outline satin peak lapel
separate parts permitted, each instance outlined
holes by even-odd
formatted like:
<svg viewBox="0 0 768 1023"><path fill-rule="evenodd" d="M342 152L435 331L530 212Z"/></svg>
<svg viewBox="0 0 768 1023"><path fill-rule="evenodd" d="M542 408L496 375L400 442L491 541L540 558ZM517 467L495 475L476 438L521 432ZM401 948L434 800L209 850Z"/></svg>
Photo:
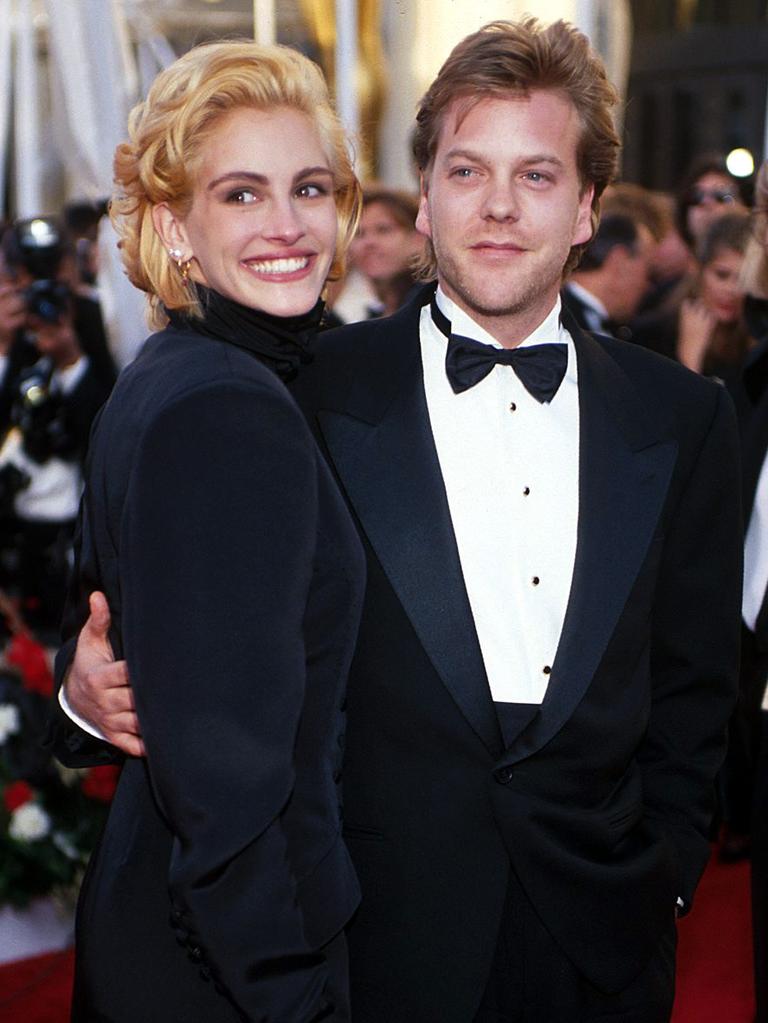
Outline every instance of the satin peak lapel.
<svg viewBox="0 0 768 1023"><path fill-rule="evenodd" d="M510 764L533 753L551 739L572 714L592 681L646 556L665 501L677 453L677 444L662 417L658 423L637 397L627 376L598 342L568 323L577 347L580 405L580 451L579 518L574 573L564 624L545 699L537 716L504 757Z"/></svg>
<svg viewBox="0 0 768 1023"><path fill-rule="evenodd" d="M503 747L465 586L425 400L418 334L418 319L407 324L407 330L395 330L402 317L393 318L387 363L378 372L375 363L359 376L346 410L324 408L317 414L321 432L342 485L366 535L434 667L468 722L495 757Z"/></svg>

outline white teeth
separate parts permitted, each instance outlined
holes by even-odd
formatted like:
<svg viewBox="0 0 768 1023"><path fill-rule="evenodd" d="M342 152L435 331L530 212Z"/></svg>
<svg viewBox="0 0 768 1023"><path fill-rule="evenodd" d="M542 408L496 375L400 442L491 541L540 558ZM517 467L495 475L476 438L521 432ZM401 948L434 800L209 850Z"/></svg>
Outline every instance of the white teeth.
<svg viewBox="0 0 768 1023"><path fill-rule="evenodd" d="M295 272L305 268L309 263L309 257L295 257L293 258L282 258L270 260L254 261L248 264L250 268L259 273L272 274L285 274Z"/></svg>

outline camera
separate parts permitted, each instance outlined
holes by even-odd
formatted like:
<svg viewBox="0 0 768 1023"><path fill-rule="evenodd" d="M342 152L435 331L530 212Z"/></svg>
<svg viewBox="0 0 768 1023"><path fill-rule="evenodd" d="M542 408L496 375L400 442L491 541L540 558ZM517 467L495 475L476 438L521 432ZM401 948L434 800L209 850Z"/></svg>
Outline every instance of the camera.
<svg viewBox="0 0 768 1023"><path fill-rule="evenodd" d="M69 287L62 282L50 279L37 279L23 291L23 296L28 313L47 323L58 323L66 312L70 310L72 297Z"/></svg>
<svg viewBox="0 0 768 1023"><path fill-rule="evenodd" d="M11 272L22 270L36 280L51 280L56 277L65 251L65 243L63 231L55 217L35 217L15 221L3 234L2 243L3 254L6 265Z"/></svg>

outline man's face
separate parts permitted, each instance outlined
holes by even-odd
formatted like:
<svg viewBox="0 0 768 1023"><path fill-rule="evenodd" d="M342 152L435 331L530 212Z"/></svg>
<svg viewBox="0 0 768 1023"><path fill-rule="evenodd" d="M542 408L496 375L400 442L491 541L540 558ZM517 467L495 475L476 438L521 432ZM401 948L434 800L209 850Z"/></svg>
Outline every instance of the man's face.
<svg viewBox="0 0 768 1023"><path fill-rule="evenodd" d="M515 345L541 323L554 305L561 283L562 271L572 246L590 240L592 187L582 190L575 161L581 123L572 102L553 91L533 90L529 97L483 99L467 111L466 101L455 99L446 114L433 164L425 180L417 223L418 230L431 239L437 257L439 282L447 295L503 344Z"/></svg>
<svg viewBox="0 0 768 1023"><path fill-rule="evenodd" d="M637 224L637 240L632 251L620 246L614 250L616 257L615 269L616 281L609 301L604 300L611 317L624 323L635 315L642 299L648 288L650 279L650 268L655 249L655 243L650 231L645 225Z"/></svg>

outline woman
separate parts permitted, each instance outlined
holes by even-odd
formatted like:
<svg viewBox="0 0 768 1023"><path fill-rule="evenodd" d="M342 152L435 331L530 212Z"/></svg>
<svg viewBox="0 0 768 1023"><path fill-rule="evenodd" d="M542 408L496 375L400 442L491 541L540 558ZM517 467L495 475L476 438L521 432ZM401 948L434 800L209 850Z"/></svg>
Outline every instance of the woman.
<svg viewBox="0 0 768 1023"><path fill-rule="evenodd" d="M414 286L415 280L413 273L414 262L423 252L425 238L416 231L415 221L418 210L418 197L407 192L371 185L364 190L362 211L358 231L350 250L355 267L372 286L378 305L373 311L373 315L391 315L403 305Z"/></svg>
<svg viewBox="0 0 768 1023"><path fill-rule="evenodd" d="M732 212L746 212L740 181L729 172L723 155L716 153L702 155L693 160L676 194L675 207L676 226L682 238L694 254L702 243L707 230L719 217Z"/></svg>
<svg viewBox="0 0 768 1023"><path fill-rule="evenodd" d="M94 433L84 502L79 570L80 596L103 589L112 611L112 643L128 662L146 758L126 761L103 840L91 863L78 904L75 1021L218 1023L239 1020L305 1021L345 1017L343 928L359 901L357 882L340 836L339 773L344 685L361 604L363 560L352 522L285 383L299 370L323 308L318 296L328 276L339 273L356 218L360 191L320 71L292 49L230 42L199 46L162 73L130 118L130 141L117 148L112 212L128 277L148 295L156 332L120 379Z"/></svg>
<svg viewBox="0 0 768 1023"><path fill-rule="evenodd" d="M732 212L713 222L706 233L699 251L700 268L675 289L653 317L648 317L636 339L642 344L677 360L696 372L716 377L728 385L738 406L744 401L740 376L745 356L754 343L743 317L744 290L739 278L750 231L748 214Z"/></svg>
<svg viewBox="0 0 768 1023"><path fill-rule="evenodd" d="M680 362L697 372L718 377L729 383L739 379L745 355L754 342L743 320L744 292L740 276L750 232L748 215L741 213L723 215L711 224L704 235L699 251L700 268L688 295L680 306L677 327L677 356Z"/></svg>

